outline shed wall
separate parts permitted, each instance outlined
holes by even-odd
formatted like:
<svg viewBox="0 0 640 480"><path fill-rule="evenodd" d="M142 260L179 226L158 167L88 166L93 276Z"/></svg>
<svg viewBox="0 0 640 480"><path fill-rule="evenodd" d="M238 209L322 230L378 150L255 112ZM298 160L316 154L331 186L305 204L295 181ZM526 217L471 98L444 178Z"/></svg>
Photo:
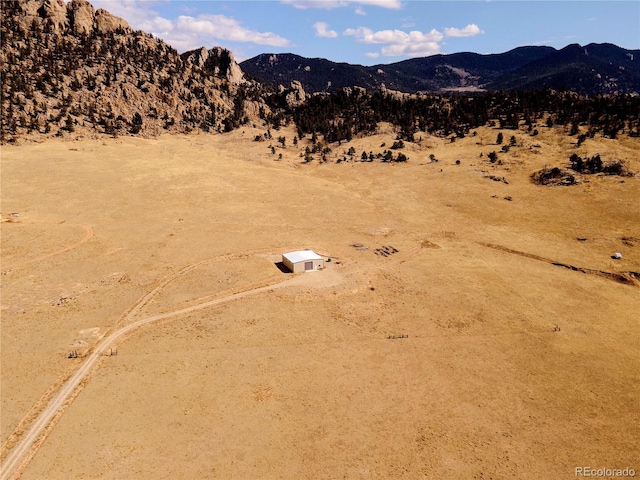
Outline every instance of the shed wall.
<svg viewBox="0 0 640 480"><path fill-rule="evenodd" d="M314 271L322 268L324 264L323 260L310 260L293 263L287 259L283 257L283 262L286 267L291 271L295 273L305 272L305 262L312 262L313 266L313 269L309 271Z"/></svg>

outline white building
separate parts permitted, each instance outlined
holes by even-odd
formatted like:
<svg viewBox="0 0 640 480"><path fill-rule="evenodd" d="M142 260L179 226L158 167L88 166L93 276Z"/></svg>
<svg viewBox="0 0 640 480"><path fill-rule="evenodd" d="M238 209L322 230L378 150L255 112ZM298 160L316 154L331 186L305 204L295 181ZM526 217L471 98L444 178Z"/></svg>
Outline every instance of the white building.
<svg viewBox="0 0 640 480"><path fill-rule="evenodd" d="M303 250L299 251L295 251L283 254L282 259L283 264L292 272L294 273L319 270L324 267L324 261L321 256L310 250Z"/></svg>

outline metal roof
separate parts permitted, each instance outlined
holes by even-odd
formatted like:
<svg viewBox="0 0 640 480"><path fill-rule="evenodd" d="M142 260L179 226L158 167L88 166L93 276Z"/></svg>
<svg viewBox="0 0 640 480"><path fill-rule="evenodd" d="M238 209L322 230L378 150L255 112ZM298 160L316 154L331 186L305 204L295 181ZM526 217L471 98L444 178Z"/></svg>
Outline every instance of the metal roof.
<svg viewBox="0 0 640 480"><path fill-rule="evenodd" d="M299 251L295 251L282 254L284 259L285 258L292 263L297 263L305 261L318 260L324 259L319 255L311 250L303 250Z"/></svg>

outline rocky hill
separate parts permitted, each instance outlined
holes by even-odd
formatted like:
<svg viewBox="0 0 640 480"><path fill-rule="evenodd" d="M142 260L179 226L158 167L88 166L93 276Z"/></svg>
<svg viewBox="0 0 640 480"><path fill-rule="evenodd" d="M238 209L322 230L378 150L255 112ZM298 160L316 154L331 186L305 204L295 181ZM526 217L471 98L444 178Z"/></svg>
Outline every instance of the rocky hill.
<svg viewBox="0 0 640 480"><path fill-rule="evenodd" d="M220 48L198 50L180 55L169 45L141 31L135 31L123 20L102 9L95 10L86 0L73 0L66 4L61 0L19 0L2 2L2 23L0 57L2 84L0 103L2 107L2 140L7 141L27 133L40 133L50 135L64 135L75 132L155 135L164 132L186 132L198 128L205 131L231 129L245 120L246 115L258 110L248 101L253 86L246 81L231 52Z"/></svg>
<svg viewBox="0 0 640 480"><path fill-rule="evenodd" d="M263 54L244 61L240 65L244 72L262 82L274 85L299 81L305 90L312 93L336 90L345 87L358 86L368 89L386 88L409 93L422 92L440 93L452 91L493 91L507 89L566 88L585 95L640 93L640 50L628 50L609 44L591 44L584 47L572 45L559 50L550 47L538 46L520 47L501 54L482 55L468 52L411 59L386 65L365 66L331 62L325 59L310 59L291 54Z"/></svg>

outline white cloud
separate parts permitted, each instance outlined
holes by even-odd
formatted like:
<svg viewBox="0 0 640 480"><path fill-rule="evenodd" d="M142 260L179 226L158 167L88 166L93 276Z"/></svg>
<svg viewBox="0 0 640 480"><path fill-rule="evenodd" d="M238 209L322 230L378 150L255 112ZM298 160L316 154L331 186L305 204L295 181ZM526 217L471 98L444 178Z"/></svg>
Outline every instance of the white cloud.
<svg viewBox="0 0 640 480"><path fill-rule="evenodd" d="M381 45L379 52L364 54L371 58L378 58L374 55L405 57L420 57L434 55L440 53L441 45L445 37L467 37L485 33L475 24L470 24L463 28L445 28L443 33L435 29L428 32L423 32L415 30L407 31L397 29L374 31L368 27L348 28L342 34L346 36L353 36L358 43Z"/></svg>
<svg viewBox="0 0 640 480"><path fill-rule="evenodd" d="M361 7L357 7L355 10L355 12L357 15L366 16L366 12Z"/></svg>
<svg viewBox="0 0 640 480"><path fill-rule="evenodd" d="M401 9L402 5L400 0L354 0L353 3L357 3L365 5L375 6L383 8L392 9Z"/></svg>
<svg viewBox="0 0 640 480"><path fill-rule="evenodd" d="M124 19L135 29L140 29L160 38L181 52L205 46L212 47L225 41L247 43L277 47L283 47L292 45L289 40L271 32L260 32L246 27L233 18L225 15L200 15L196 17L185 15L172 19L168 19L161 16L149 6L157 3L146 0L92 0L95 9L103 8L111 13Z"/></svg>
<svg viewBox="0 0 640 480"><path fill-rule="evenodd" d="M447 37L468 37L473 36L485 33L475 24L470 24L465 27L461 29L457 28L445 28L444 32Z"/></svg>
<svg viewBox="0 0 640 480"><path fill-rule="evenodd" d="M360 27L356 29L348 29L343 32L345 36L354 36L359 43L384 45L379 52L384 56L397 56L416 57L433 55L440 52L440 43L444 37L442 33L434 29L429 32L425 33L418 31L405 32L400 30L383 30L375 32L368 28L364 27Z"/></svg>
<svg viewBox="0 0 640 480"><path fill-rule="evenodd" d="M183 15L174 20L170 20L160 17L148 19L141 24L140 28L161 38L179 51L194 49L203 46L210 46L217 45L222 41L246 43L279 47L290 46L292 42L272 32L260 32L245 27L238 21L233 18L222 15L201 15L194 17Z"/></svg>
<svg viewBox="0 0 640 480"><path fill-rule="evenodd" d="M377 58L381 55L377 52L367 52L369 53L365 53L365 57L366 56L370 58Z"/></svg>
<svg viewBox="0 0 640 480"><path fill-rule="evenodd" d="M400 9L402 5L400 0L281 0L281 3L288 4L300 9L316 8L323 9L330 9L344 7L355 4L362 5L376 6L381 8L394 9Z"/></svg>
<svg viewBox="0 0 640 480"><path fill-rule="evenodd" d="M547 39L549 40L544 40L533 42L528 43L529 45L536 46L542 46L551 45L553 42L553 40Z"/></svg>
<svg viewBox="0 0 640 480"><path fill-rule="evenodd" d="M290 45L290 41L271 32L260 32L243 27L238 21L230 17L223 15L200 15L197 17L183 16L179 16L175 23L175 29L180 32L186 32L205 36L216 39L237 42L249 42L262 45L275 46L286 46Z"/></svg>
<svg viewBox="0 0 640 480"><path fill-rule="evenodd" d="M156 35L165 34L174 30L174 25L172 21L159 16L144 20L137 26L142 30L146 32L154 33Z"/></svg>
<svg viewBox="0 0 640 480"><path fill-rule="evenodd" d="M336 31L328 29L328 24L324 22L316 22L313 26L316 31L316 36L326 38L335 38L339 35Z"/></svg>
<svg viewBox="0 0 640 480"><path fill-rule="evenodd" d="M423 33L419 31L410 31L409 33L399 30L383 30L375 32L368 28L364 27L360 27L356 29L348 29L344 31L344 35L355 36L358 42L369 44L417 44L427 42L440 42L443 38L443 34L434 29L427 33Z"/></svg>

